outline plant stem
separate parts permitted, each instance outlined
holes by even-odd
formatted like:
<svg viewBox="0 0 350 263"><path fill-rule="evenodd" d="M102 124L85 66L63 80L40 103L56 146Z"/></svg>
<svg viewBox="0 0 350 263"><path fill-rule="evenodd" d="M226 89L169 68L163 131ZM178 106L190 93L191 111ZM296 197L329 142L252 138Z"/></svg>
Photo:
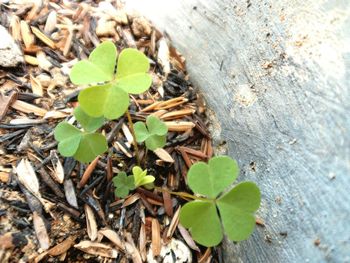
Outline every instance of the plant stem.
<svg viewBox="0 0 350 263"><path fill-rule="evenodd" d="M135 155L138 166L140 166L140 161L139 156L138 145L137 145L135 133L133 124L129 110L127 110L126 113L128 120L128 121L133 138L133 143L135 150Z"/></svg>
<svg viewBox="0 0 350 263"><path fill-rule="evenodd" d="M177 192L169 191L168 189L160 187L155 187L156 190L160 191L164 192L163 191L173 195L179 196L184 199L187 200L189 198L194 200L209 201L214 201L214 200L206 198L200 197L184 192Z"/></svg>

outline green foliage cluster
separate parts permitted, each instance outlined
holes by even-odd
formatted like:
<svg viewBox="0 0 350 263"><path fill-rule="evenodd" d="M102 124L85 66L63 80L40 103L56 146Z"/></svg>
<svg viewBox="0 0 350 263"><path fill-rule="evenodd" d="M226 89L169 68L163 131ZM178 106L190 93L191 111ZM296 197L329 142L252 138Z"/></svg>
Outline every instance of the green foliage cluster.
<svg viewBox="0 0 350 263"><path fill-rule="evenodd" d="M218 156L209 160L208 164L201 162L193 164L188 172L188 184L194 193L205 197L187 203L181 208L180 215L180 222L184 227L189 228L194 240L200 244L209 247L218 245L222 241L223 235L223 230L232 241L240 241L246 239L254 231L255 221L254 213L258 208L260 204L260 192L258 187L252 182L243 182L237 185L226 193L222 193L225 189L231 185L237 177L239 173L239 168L236 161L227 156Z"/></svg>
<svg viewBox="0 0 350 263"><path fill-rule="evenodd" d="M152 186L153 183L155 179L155 177L147 174L147 170L143 170L138 166L134 166L132 170L133 174L128 176L125 172L119 172L118 175L113 178L113 183L115 187L115 194L117 197L124 198L130 193L128 192L137 188L137 187L144 186Z"/></svg>
<svg viewBox="0 0 350 263"><path fill-rule="evenodd" d="M109 120L116 119L123 115L127 110L130 103L129 98L129 94L138 94L142 93L148 89L152 82L151 76L147 73L150 67L148 59L143 53L135 49L128 48L123 50L119 55L117 61L117 51L115 46L111 41L106 41L101 44L92 51L88 60L80 61L74 65L69 76L73 84L80 85L93 85L82 90L78 96L79 106L74 112L75 117L82 127L83 132L66 122L62 122L55 128L55 139L59 142L58 149L61 154L67 157L72 156L76 159L82 162L91 162L97 155L101 154L107 150L107 144L104 135L94 132L103 125L105 118Z"/></svg>
<svg viewBox="0 0 350 263"><path fill-rule="evenodd" d="M62 156L68 157L72 156L80 162L89 162L108 149L106 137L96 131L101 128L105 121L119 118L126 112L129 106L129 94L141 94L150 87L152 80L148 72L150 66L147 57L142 53L134 49L127 48L120 53L117 61L117 52L113 42L103 42L90 54L89 59L78 62L71 70L70 78L73 83L79 85L92 85L82 90L78 97L79 105L74 111L74 116L80 126L81 130L67 122L61 122L55 129L54 135L58 143L58 149ZM244 182L225 192L235 180L239 173L237 162L226 156L218 156L209 160L208 164L202 162L194 163L188 172L188 185L196 195L193 199L182 207L180 213L180 221L183 226L189 229L195 241L207 247L218 245L221 241L225 232L232 241L240 241L245 239L252 233L255 223L254 213L260 205L260 192L257 186L251 182ZM146 124L138 121L134 126L134 134L138 143L145 142L146 148L153 151L166 145L167 126L155 116L149 115L146 120ZM141 186L152 189L155 177L147 174L147 170L143 170L138 166L134 166L131 175L121 172L112 179L115 187L115 195L123 199L134 189ZM187 194L182 197L191 196Z"/></svg>
<svg viewBox="0 0 350 263"><path fill-rule="evenodd" d="M138 143L145 142L146 148L153 151L154 150L158 148L162 148L166 143L166 135L168 131L168 129L164 122L159 119L155 116L149 115L146 120L146 125L142 122L136 122L134 125L134 129L136 137L136 139Z"/></svg>

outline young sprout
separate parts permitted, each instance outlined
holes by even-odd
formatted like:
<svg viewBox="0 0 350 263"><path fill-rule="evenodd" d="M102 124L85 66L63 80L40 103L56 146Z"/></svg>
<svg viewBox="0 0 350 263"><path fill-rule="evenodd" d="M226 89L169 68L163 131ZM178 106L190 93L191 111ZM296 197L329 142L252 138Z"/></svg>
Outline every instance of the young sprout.
<svg viewBox="0 0 350 263"><path fill-rule="evenodd" d="M142 186L148 186L152 185L155 180L155 177L147 174L147 170L142 170L139 166L135 166L132 170L134 178L136 188Z"/></svg>
<svg viewBox="0 0 350 263"><path fill-rule="evenodd" d="M138 187L142 186L149 187L147 186L152 186L155 179L155 177L151 175L147 175L147 170L143 170L138 166L134 166L132 170L133 174L128 176L125 172L122 172L118 173L118 175L113 178L113 183L116 189L115 190L115 194L117 197L124 198L130 193L128 192L135 189Z"/></svg>

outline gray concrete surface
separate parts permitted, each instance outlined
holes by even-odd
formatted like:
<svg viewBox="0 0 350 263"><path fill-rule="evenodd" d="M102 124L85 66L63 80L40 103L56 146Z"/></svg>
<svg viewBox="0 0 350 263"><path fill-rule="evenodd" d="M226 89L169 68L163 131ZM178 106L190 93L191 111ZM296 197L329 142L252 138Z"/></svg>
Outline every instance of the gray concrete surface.
<svg viewBox="0 0 350 263"><path fill-rule="evenodd" d="M225 0L198 1L194 0L144 0L140 1L127 0L128 5L143 14L169 35L173 43L187 58L187 66L192 80L203 92L209 105L215 113L221 125L220 135L222 140L227 142L230 155L237 159L242 169L240 180L253 180L261 187L263 202L257 215L265 221L266 228L258 227L249 240L236 244L225 241L225 262L350 262L350 97L349 93L350 79L350 1L322 0L249 0L245 1Z"/></svg>

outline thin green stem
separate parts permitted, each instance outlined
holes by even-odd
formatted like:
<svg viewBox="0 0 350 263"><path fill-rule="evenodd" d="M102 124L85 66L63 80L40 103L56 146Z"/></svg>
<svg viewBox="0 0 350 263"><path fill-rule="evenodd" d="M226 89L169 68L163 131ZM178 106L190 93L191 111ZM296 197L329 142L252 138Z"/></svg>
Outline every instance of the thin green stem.
<svg viewBox="0 0 350 263"><path fill-rule="evenodd" d="M133 138L133 143L135 150L135 155L138 166L140 166L140 162L139 155L138 147L136 139L135 131L134 130L134 126L128 109L126 112L126 113L129 125Z"/></svg>
<svg viewBox="0 0 350 263"><path fill-rule="evenodd" d="M160 187L155 187L156 190L169 193L170 194L178 196L186 200L188 199L197 200L213 202L214 200L206 198L200 197L184 192L177 192L169 191L168 189Z"/></svg>

